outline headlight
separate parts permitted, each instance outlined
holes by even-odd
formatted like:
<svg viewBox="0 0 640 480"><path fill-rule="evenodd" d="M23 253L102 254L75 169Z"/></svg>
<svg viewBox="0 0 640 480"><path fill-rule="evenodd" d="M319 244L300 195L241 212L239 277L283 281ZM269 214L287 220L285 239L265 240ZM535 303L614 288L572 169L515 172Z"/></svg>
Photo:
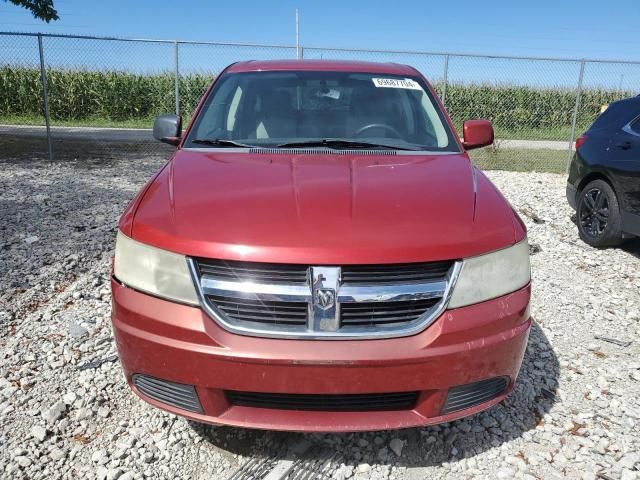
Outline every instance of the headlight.
<svg viewBox="0 0 640 480"><path fill-rule="evenodd" d="M134 289L171 300L194 305L199 304L192 278L190 274L185 256L140 243L126 236L118 231L116 242L114 265L114 276L125 285Z"/></svg>
<svg viewBox="0 0 640 480"><path fill-rule="evenodd" d="M478 303L510 293L523 287L530 282L530 266L528 241L526 239L513 246L481 256L464 259L463 265L454 288L448 307L455 308Z"/></svg>

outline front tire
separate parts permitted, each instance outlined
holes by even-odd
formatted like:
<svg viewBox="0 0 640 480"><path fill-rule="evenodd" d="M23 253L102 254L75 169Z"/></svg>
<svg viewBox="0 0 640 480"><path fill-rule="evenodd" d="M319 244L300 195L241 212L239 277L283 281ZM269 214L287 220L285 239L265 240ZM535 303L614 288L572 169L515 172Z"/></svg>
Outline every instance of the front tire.
<svg viewBox="0 0 640 480"><path fill-rule="evenodd" d="M577 213L576 218L580 238L586 243L597 248L616 246L622 242L622 225L619 205L614 190L606 181L600 179L589 182L580 192L577 201Z"/></svg>

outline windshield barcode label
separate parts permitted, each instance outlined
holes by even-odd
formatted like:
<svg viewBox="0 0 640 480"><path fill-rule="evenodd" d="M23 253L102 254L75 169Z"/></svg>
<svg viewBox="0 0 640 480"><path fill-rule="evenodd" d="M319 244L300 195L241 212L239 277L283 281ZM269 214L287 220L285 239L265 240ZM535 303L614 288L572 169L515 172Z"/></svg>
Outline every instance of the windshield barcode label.
<svg viewBox="0 0 640 480"><path fill-rule="evenodd" d="M404 79L382 78L372 78L374 85L379 88L396 88L418 90L422 90L421 86L415 81L411 79Z"/></svg>

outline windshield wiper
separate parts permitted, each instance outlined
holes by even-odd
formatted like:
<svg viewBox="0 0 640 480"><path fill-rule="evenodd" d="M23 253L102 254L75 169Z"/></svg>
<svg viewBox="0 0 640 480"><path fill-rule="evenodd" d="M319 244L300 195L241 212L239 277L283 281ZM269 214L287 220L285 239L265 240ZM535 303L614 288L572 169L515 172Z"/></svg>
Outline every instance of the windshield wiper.
<svg viewBox="0 0 640 480"><path fill-rule="evenodd" d="M192 143L206 145L223 148L231 147L252 148L254 147L254 145L250 145L237 142L231 140L219 139L196 139L191 141Z"/></svg>
<svg viewBox="0 0 640 480"><path fill-rule="evenodd" d="M325 147L333 149L379 149L402 150L416 150L412 148L390 145L359 141L342 139L322 139L320 140L314 140L293 142L285 143L277 145L277 148L292 148L315 147Z"/></svg>

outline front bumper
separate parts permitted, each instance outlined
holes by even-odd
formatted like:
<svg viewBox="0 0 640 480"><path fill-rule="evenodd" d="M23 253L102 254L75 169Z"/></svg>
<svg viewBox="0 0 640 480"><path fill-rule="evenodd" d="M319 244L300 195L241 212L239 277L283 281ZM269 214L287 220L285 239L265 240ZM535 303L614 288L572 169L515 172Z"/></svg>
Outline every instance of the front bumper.
<svg viewBox="0 0 640 480"><path fill-rule="evenodd" d="M177 304L137 292L112 281L112 321L121 361L127 380L134 392L156 407L202 422L275 430L308 431L348 431L394 429L445 422L481 411L503 400L513 387L524 355L531 321L529 312L530 286L508 295L472 306L445 311L426 331L409 337L375 340L302 340L258 338L232 334L221 328L199 308ZM322 411L286 410L233 405L227 391L296 394L362 394L418 391L419 395L415 407L409 410L385 411ZM132 382L134 373L194 386L202 408L202 413L194 413L159 402L141 392ZM508 387L500 396L473 407L447 414L441 414L450 387L502 376L509 378Z"/></svg>

